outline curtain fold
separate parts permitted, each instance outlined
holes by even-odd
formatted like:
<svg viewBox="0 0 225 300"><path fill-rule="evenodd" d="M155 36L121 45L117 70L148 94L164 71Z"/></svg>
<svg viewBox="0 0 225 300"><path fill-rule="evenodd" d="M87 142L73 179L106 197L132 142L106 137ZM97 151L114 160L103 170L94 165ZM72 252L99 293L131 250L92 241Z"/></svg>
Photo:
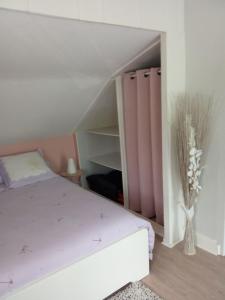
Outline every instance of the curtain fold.
<svg viewBox="0 0 225 300"><path fill-rule="evenodd" d="M161 106L161 78L158 74L159 70L158 68L151 68L151 74L149 78L150 90L150 96L149 94L150 101L150 116L151 122L150 129L151 127L152 147L152 157L153 177L154 197L156 220L158 223L163 224L163 185L162 162L162 129Z"/></svg>
<svg viewBox="0 0 225 300"><path fill-rule="evenodd" d="M131 74L125 74L123 77L124 121L127 164L128 180L128 192L130 209L142 213L143 216L150 218L155 217L158 223L163 224L163 193L162 170L162 138L161 115L161 84L160 77L158 73L159 68L153 68L149 69L141 70Z"/></svg>
<svg viewBox="0 0 225 300"><path fill-rule="evenodd" d="M124 76L123 84L124 88L124 117L125 123L124 125L125 129L126 151L127 165L128 187L128 193L130 210L131 209L138 212L141 211L140 195L139 182L139 176L137 175L139 171L138 154L137 117L137 83L136 85L137 80L136 78L132 79L128 74Z"/></svg>
<svg viewBox="0 0 225 300"><path fill-rule="evenodd" d="M150 128L151 126L150 113L150 104L149 97L150 91L149 78L143 75L150 70L142 70L136 72L137 82L137 95L136 99L137 103L137 137L138 161L139 167L138 174L139 180L140 198L139 198L141 209L142 214L146 217L153 217L155 214L154 193L153 188L152 155L151 134Z"/></svg>

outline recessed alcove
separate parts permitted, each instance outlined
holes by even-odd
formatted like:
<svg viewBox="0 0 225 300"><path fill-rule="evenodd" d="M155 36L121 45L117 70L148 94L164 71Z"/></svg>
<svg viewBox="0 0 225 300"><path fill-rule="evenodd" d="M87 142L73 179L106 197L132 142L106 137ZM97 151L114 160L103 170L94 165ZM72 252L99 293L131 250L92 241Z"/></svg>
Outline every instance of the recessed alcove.
<svg viewBox="0 0 225 300"><path fill-rule="evenodd" d="M1 68L0 73L1 104L0 121L5 126L0 126L0 144L10 144L18 141L57 136L76 132L80 164L86 175L103 172L104 173L111 169L123 171L125 158L121 150L121 127L119 131L120 118L118 108L116 78L124 73L151 67L159 67L161 63L161 32L94 22L88 22L66 18L46 16L23 12L0 9L0 36L2 41L0 61ZM82 185L87 188L85 179ZM128 199L126 199L126 205L128 208Z"/></svg>

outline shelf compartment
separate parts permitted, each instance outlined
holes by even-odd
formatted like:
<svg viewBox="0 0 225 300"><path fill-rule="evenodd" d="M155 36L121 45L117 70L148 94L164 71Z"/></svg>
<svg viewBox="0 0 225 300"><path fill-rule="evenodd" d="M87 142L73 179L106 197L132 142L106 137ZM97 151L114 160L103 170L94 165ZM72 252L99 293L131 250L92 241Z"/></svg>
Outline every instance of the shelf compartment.
<svg viewBox="0 0 225 300"><path fill-rule="evenodd" d="M106 127L91 129L88 130L89 133L101 135L110 136L119 137L119 131L118 127L114 126L114 127L112 126L110 127Z"/></svg>
<svg viewBox="0 0 225 300"><path fill-rule="evenodd" d="M97 156L89 158L89 162L90 161L97 164L117 170L122 171L121 164L121 160L120 153L116 152L112 153L109 153L102 155Z"/></svg>

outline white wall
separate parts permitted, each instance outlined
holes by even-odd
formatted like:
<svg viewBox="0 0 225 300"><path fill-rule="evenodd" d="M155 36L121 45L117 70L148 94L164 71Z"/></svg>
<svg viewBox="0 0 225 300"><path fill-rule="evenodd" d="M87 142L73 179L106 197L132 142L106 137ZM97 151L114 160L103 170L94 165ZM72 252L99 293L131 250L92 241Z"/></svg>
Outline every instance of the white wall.
<svg viewBox="0 0 225 300"><path fill-rule="evenodd" d="M119 68L145 48L159 36L158 32L104 24L81 21L27 13L10 10L0 9L0 38L1 42L0 69L0 144L14 143L18 141L66 134L76 127L89 106L105 84Z"/></svg>
<svg viewBox="0 0 225 300"><path fill-rule="evenodd" d="M207 165L204 173L203 184L204 188L201 194L200 201L198 207L196 227L200 237L208 240L208 244L223 244L224 226L225 178L225 161L224 157L225 151L225 120L224 116L225 112L225 0L187 0L186 5L186 65L187 91L198 92L215 96L218 102L217 104L218 108L213 128L213 134L208 155Z"/></svg>
<svg viewBox="0 0 225 300"><path fill-rule="evenodd" d="M179 226L176 224L179 222L178 205L178 201L176 191L176 182L174 172L174 154L171 149L170 128L170 112L172 96L176 93L185 89L185 47L184 24L184 0L172 0L168 1L162 0L104 0L67 0L63 1L59 0L22 0L6 1L0 0L0 6L4 7L15 8L28 11L80 19L84 20L101 22L162 31L166 33L163 38L162 49L163 56L162 65L166 73L162 74L163 83L165 87L163 94L163 114L165 118L164 126L169 131L164 134L164 145L165 147L164 156L166 163L164 170L164 176L167 182L164 189L165 199L165 209L167 213L165 221L166 225L165 239L165 243L170 245L179 240L180 236L178 230Z"/></svg>

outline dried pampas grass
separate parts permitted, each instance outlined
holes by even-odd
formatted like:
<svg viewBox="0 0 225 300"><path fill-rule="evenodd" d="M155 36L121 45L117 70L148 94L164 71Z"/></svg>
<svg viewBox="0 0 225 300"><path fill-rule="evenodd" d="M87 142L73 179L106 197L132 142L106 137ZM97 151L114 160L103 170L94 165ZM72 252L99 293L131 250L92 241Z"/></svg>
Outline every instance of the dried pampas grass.
<svg viewBox="0 0 225 300"><path fill-rule="evenodd" d="M181 204L186 216L185 247L185 253L190 255L195 254L194 235L192 221L194 214L194 206L197 201L199 193L201 189L200 181L203 167L204 167L210 132L209 132L214 102L213 98L209 96L199 95L179 94L176 99L175 116L176 146L180 177L182 186L183 196L184 203Z"/></svg>
<svg viewBox="0 0 225 300"><path fill-rule="evenodd" d="M194 130L194 134L195 144L196 149L202 150L202 154L200 162L200 168L202 169L204 165L207 152L207 148L209 139L210 132L209 132L214 102L213 98L209 96L184 94L177 95L175 110L175 119L176 141L177 156L178 160L180 175L182 186L185 205L189 208L193 205L196 195L191 189L191 187L189 183L188 172L190 160L190 144L191 126Z"/></svg>

